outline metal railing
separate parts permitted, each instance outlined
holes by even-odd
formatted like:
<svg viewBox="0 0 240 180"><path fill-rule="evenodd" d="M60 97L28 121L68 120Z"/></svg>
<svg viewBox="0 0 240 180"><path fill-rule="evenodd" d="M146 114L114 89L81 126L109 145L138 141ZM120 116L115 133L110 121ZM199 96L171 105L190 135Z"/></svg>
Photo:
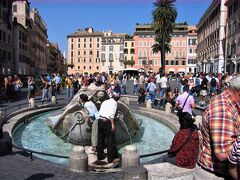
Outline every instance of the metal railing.
<svg viewBox="0 0 240 180"><path fill-rule="evenodd" d="M21 150L30 154L30 158L32 162L33 158L33 154L36 154L41 155L54 157L59 158L69 159L71 157L67 156L66 156L54 154L42 152L37 151L29 149L22 147L20 147L14 143L14 141L13 140L12 146L17 149ZM4 111L3 117L5 117L9 116L12 112L8 113L6 112L10 109L16 108L17 107L19 111L21 108L25 108L22 106L27 105L27 107L29 107L29 103L22 103L17 105L11 106L1 110L3 113ZM160 155L168 152L170 150L165 150L157 152L153 153L145 154L139 156L140 160L142 158L150 157L151 156ZM51 105L51 101L35 101L35 103L47 104ZM58 99L58 101L60 100L62 99ZM63 99L63 100L67 101L64 99Z"/></svg>

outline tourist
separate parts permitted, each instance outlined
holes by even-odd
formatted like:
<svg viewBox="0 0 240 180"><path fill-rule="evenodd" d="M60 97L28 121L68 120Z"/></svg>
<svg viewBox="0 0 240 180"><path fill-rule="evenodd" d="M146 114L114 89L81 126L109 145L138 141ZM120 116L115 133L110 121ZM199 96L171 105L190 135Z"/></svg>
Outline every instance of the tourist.
<svg viewBox="0 0 240 180"><path fill-rule="evenodd" d="M211 75L210 86L210 97L211 97L217 94L217 88L218 80L215 76L214 74Z"/></svg>
<svg viewBox="0 0 240 180"><path fill-rule="evenodd" d="M169 151L168 154L163 157L165 161L178 166L180 167L192 169L195 168L197 161L198 157L199 145L199 134L197 126L194 124L194 119L190 118L192 119L185 119L181 128L175 135L171 146Z"/></svg>
<svg viewBox="0 0 240 180"><path fill-rule="evenodd" d="M229 87L225 90L219 95L214 97L211 101L208 108L203 115L202 130L203 142L201 146L200 155L198 163L202 168L212 172L212 174L201 170L202 169L198 168L198 174L208 174L209 177L214 177L216 175L228 178L228 155L232 149L232 145L236 139L240 132L239 123L240 125L240 104L239 106L240 98L240 76L238 76L229 81Z"/></svg>
<svg viewBox="0 0 240 180"><path fill-rule="evenodd" d="M139 78L139 86L143 88L144 88L144 81L145 83L144 73L141 73L141 74Z"/></svg>
<svg viewBox="0 0 240 180"><path fill-rule="evenodd" d="M71 80L69 76L66 76L65 81L65 86L67 94L67 99L71 99L73 96L73 86L72 77Z"/></svg>
<svg viewBox="0 0 240 180"><path fill-rule="evenodd" d="M122 82L122 84L123 94L127 94L126 90L127 78L128 77L124 76Z"/></svg>
<svg viewBox="0 0 240 180"><path fill-rule="evenodd" d="M8 100L10 100L10 96L11 94L9 81L7 77L5 77L4 80L4 94L3 92L5 102L6 102L7 104Z"/></svg>
<svg viewBox="0 0 240 180"><path fill-rule="evenodd" d="M89 117L89 119L92 124L92 132L91 137L92 147L92 151L96 152L96 149L98 141L98 125L99 113L97 108L95 104L90 100L89 100L87 95L85 94L81 94L80 97L80 102L82 102L83 108L87 110Z"/></svg>
<svg viewBox="0 0 240 180"><path fill-rule="evenodd" d="M147 91L148 93L149 98L151 99L152 107L154 107L155 100L156 98L156 94L157 88L154 82L156 80L152 79L151 79L150 83L148 83Z"/></svg>
<svg viewBox="0 0 240 180"><path fill-rule="evenodd" d="M27 97L29 102L31 100L29 99L34 99L35 95L36 88L34 80L34 78L30 76L28 78L28 92Z"/></svg>
<svg viewBox="0 0 240 180"><path fill-rule="evenodd" d="M56 74L58 75L54 74L55 76L53 80L54 81L55 81L57 93L59 95L60 94L60 90L62 81L62 79L59 73Z"/></svg>
<svg viewBox="0 0 240 180"><path fill-rule="evenodd" d="M206 99L208 88L208 80L205 75L202 75L202 79L200 88L201 88L200 92L200 96L201 100L199 104L202 106L204 106L206 103Z"/></svg>
<svg viewBox="0 0 240 180"><path fill-rule="evenodd" d="M168 87L166 91L166 103L169 103L173 106L171 107L175 107L175 101L174 100L175 96L172 92L170 87Z"/></svg>
<svg viewBox="0 0 240 180"><path fill-rule="evenodd" d="M41 84L42 94L42 101L47 100L49 100L48 90L50 86L47 80L44 76L39 77L41 78L42 86Z"/></svg>
<svg viewBox="0 0 240 180"><path fill-rule="evenodd" d="M14 79L13 84L14 92L13 97L14 95L14 99L16 99L20 98L21 94L21 89L23 85L23 84L20 79L17 75L14 75Z"/></svg>
<svg viewBox="0 0 240 180"><path fill-rule="evenodd" d="M138 92L138 104L144 104L145 102L146 94L146 90L142 87L141 86Z"/></svg>
<svg viewBox="0 0 240 180"><path fill-rule="evenodd" d="M162 108L165 104L165 98L166 90L168 86L168 82L167 75L165 74L163 74L160 80L160 88L161 86L160 93L160 108Z"/></svg>
<svg viewBox="0 0 240 180"><path fill-rule="evenodd" d="M182 112L188 112L191 116L192 114L192 109L195 108L195 104L193 96L192 97L189 93L189 88L188 84L186 84L183 89L184 93L177 97L176 102L175 109L178 110L182 108Z"/></svg>
<svg viewBox="0 0 240 180"><path fill-rule="evenodd" d="M114 163L119 161L118 155L118 151L115 144L114 140L115 124L114 120L115 118L117 107L117 101L119 100L120 96L116 93L114 93L112 97L112 98L109 99L104 101L101 105L99 112L100 117L98 123L98 139L97 154L97 158L98 160L102 160L105 158L103 154L104 153L105 141L105 137L107 140L107 159L109 163Z"/></svg>
<svg viewBox="0 0 240 180"><path fill-rule="evenodd" d="M137 94L138 82L138 77L136 76L134 76L133 81L134 85L133 90L133 94L136 95Z"/></svg>

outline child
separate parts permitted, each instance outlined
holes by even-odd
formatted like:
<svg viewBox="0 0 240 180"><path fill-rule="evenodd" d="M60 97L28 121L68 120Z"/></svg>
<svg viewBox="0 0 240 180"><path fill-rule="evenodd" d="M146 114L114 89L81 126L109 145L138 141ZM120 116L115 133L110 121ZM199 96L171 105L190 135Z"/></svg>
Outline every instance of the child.
<svg viewBox="0 0 240 180"><path fill-rule="evenodd" d="M146 91L144 88L140 87L139 91L138 92L138 104L144 103L143 104L145 103Z"/></svg>

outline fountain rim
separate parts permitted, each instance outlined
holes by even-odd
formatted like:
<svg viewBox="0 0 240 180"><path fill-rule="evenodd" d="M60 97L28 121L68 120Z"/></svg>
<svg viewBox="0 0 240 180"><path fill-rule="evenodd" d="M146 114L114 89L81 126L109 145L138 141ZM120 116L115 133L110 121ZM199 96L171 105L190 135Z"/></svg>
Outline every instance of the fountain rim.
<svg viewBox="0 0 240 180"><path fill-rule="evenodd" d="M65 106L65 104L61 104L61 105L54 106L50 105L45 105L40 107L34 108L24 108L16 114L15 115L10 117L4 121L4 124L13 118L18 115L21 115L23 116L19 119L15 119L15 121L9 129L8 131L11 137L12 137L12 133L15 128L27 117L31 117L38 114L49 111L60 109ZM177 116L175 115L169 114L168 113L166 117L166 113L162 111L151 109L153 110L146 110L146 108L140 107L133 112L133 113L137 113L141 115L149 117L155 120L156 121L160 122L171 129L175 134L179 128L176 124L166 121L166 119L174 119L176 122ZM21 147L18 147L15 143L13 138L13 147L24 151L30 153L30 157L32 161L33 157L32 153L33 154L38 154L55 157L64 158L68 159L69 157L68 156L64 156L35 151ZM163 154L167 152L168 150L158 152L149 154L140 155L140 158ZM31 112L26 115L23 115L27 110L32 110ZM39 157L33 156L37 159ZM163 114L161 115L159 117L159 114ZM170 116L171 118L167 117ZM42 160L46 161L43 159L42 159Z"/></svg>

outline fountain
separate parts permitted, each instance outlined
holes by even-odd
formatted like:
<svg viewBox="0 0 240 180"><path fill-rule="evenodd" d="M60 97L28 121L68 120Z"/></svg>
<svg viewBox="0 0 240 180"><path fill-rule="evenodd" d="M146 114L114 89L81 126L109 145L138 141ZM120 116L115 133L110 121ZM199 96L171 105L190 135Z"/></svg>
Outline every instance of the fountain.
<svg viewBox="0 0 240 180"><path fill-rule="evenodd" d="M89 98L96 106L99 109L102 102L105 100L110 98L106 91L104 91L101 87L97 87L96 85L92 84L86 88L85 87L79 90L79 91L68 105L54 113L55 114L47 119L47 123L54 133L60 137L67 138L68 141L74 144L80 145L84 146L91 145L91 124L85 119L88 119L88 115L84 109L79 105L78 106L79 98L78 100L80 94L87 94ZM117 145L122 144L132 139L137 133L140 129L140 125L130 110L128 106L121 98L118 102L117 110L117 114L115 120L116 128L115 137L115 141ZM63 117L63 113L65 114Z"/></svg>

